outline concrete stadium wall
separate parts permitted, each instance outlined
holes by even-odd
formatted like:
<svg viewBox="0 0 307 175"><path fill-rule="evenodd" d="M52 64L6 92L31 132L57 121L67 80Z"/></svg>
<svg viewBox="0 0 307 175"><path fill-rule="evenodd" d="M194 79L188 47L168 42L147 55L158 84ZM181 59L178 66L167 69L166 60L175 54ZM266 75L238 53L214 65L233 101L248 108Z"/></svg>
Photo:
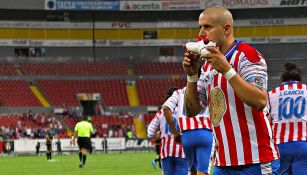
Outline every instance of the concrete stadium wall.
<svg viewBox="0 0 307 175"><path fill-rule="evenodd" d="M4 0L0 1L0 9L14 9L31 10L43 10L44 8L45 1L43 0L28 0L24 1L18 0Z"/></svg>
<svg viewBox="0 0 307 175"><path fill-rule="evenodd" d="M144 47L96 47L94 51L92 47L46 47L46 57L82 57L93 57L94 52L96 58L108 59L123 59L123 61L129 61L126 59L133 58L145 58L143 61L146 61L146 58L150 61L154 59L159 57L159 47L154 46L148 46ZM283 44L278 43L274 44L258 44L254 45L265 57L269 59L280 58L307 58L307 43L291 43ZM0 47L1 57L14 57L14 47ZM174 46L174 56L182 57L184 49L180 46Z"/></svg>

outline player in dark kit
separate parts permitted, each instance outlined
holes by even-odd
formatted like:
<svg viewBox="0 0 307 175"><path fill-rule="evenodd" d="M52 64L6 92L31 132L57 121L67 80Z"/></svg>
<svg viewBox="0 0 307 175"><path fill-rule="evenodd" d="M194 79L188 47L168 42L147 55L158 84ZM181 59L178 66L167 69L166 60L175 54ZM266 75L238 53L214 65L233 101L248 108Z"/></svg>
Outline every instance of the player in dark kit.
<svg viewBox="0 0 307 175"><path fill-rule="evenodd" d="M40 142L37 142L36 147L36 155L39 155L40 146Z"/></svg>
<svg viewBox="0 0 307 175"><path fill-rule="evenodd" d="M46 140L46 145L47 149L46 152L47 160L51 160L52 158L52 134L51 136L50 131L47 131L45 136Z"/></svg>
<svg viewBox="0 0 307 175"><path fill-rule="evenodd" d="M161 170L161 164L160 151L161 137L160 139L161 132L159 131L157 135L159 135L154 139L155 143L155 152L156 150L157 158L153 160L152 159L152 164L155 169L156 167L156 162L158 162L159 167Z"/></svg>

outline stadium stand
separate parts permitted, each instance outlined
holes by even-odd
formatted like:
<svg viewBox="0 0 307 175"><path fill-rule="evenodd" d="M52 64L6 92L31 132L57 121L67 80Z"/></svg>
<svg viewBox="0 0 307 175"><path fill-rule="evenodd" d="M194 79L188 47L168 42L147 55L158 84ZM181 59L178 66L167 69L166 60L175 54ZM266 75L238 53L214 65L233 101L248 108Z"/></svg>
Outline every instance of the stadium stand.
<svg viewBox="0 0 307 175"><path fill-rule="evenodd" d="M16 71L15 64L9 63L0 63L0 75L5 76L12 76L17 75Z"/></svg>
<svg viewBox="0 0 307 175"><path fill-rule="evenodd" d="M178 87L180 88L185 86L186 84L186 80L181 79L173 80L166 80L152 79L148 79L146 80L138 80L136 81L136 85L139 95L139 97L141 105L156 105L160 106L163 102L164 98L164 95L167 89L172 86Z"/></svg>
<svg viewBox="0 0 307 175"><path fill-rule="evenodd" d="M60 76L58 75L65 76L74 76L81 75L85 76L98 75L127 75L127 65L124 63L109 62L91 63L67 63L63 62L65 63L32 63L22 64L22 67L26 75L38 75L42 76L45 75Z"/></svg>
<svg viewBox="0 0 307 175"><path fill-rule="evenodd" d="M1 80L0 83L0 89L1 93L0 94L0 98L1 106L41 106L41 105L29 88L29 84L24 80Z"/></svg>
<svg viewBox="0 0 307 175"><path fill-rule="evenodd" d="M139 63L134 66L134 69L136 74L144 75L152 75L150 74L157 75L161 74L168 75L177 75L184 74L184 73L181 62L167 62L163 63L159 62L149 62L145 63Z"/></svg>
<svg viewBox="0 0 307 175"><path fill-rule="evenodd" d="M272 89L273 88L280 84L279 78L280 74L280 70L283 68L285 63L288 62L292 62L298 65L298 68L299 66L305 75L306 73L306 72L304 68L307 67L307 63L304 59L300 58L293 58L283 59L279 59L275 58L277 59L267 59L268 71L268 75L269 79L268 84L268 89ZM307 82L307 76L303 76L303 82Z"/></svg>
<svg viewBox="0 0 307 175"><path fill-rule="evenodd" d="M53 105L58 106L62 105L63 103L69 106L78 106L79 104L76 98L76 93L100 93L102 96L106 105L113 106L126 106L130 104L128 104L127 93L125 87L125 81L121 80L39 80L38 82L41 87L46 94L46 95Z"/></svg>
<svg viewBox="0 0 307 175"><path fill-rule="evenodd" d="M123 129L132 128L133 126L133 118L128 116L110 115L112 116L92 116L92 121L93 125L97 130L97 135L100 137L108 136L108 130L112 130L117 131ZM65 126L72 129L75 125L77 123L77 119L76 118L72 118L68 116L65 116L64 119ZM115 134L114 136L117 137L119 136Z"/></svg>
<svg viewBox="0 0 307 175"><path fill-rule="evenodd" d="M45 131L49 128L55 137L66 138L70 137L75 126L79 119L68 115L61 118L56 117L52 114L38 113L32 113L30 116L28 112L23 114L1 115L0 120L0 135L6 139L33 138L31 139L44 138ZM109 116L92 116L93 125L96 129L95 134L100 137L125 137L126 130L134 127L133 124L132 117L128 116L121 116L116 114ZM108 134L111 129L112 131L112 135Z"/></svg>

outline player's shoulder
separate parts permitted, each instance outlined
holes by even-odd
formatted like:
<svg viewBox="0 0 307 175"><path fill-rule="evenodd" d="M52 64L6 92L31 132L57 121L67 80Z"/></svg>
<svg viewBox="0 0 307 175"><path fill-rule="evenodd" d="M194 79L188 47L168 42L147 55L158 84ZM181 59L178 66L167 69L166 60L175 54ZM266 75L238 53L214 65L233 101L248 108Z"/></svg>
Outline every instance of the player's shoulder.
<svg viewBox="0 0 307 175"><path fill-rule="evenodd" d="M301 87L301 89L305 91L307 91L307 84L303 84L302 82Z"/></svg>
<svg viewBox="0 0 307 175"><path fill-rule="evenodd" d="M301 86L305 88L306 89L307 88L307 84L303 83L298 83L302 85Z"/></svg>
<svg viewBox="0 0 307 175"><path fill-rule="evenodd" d="M80 122L77 122L76 127L82 125L82 121L78 121Z"/></svg>
<svg viewBox="0 0 307 175"><path fill-rule="evenodd" d="M161 109L160 109L155 113L154 118L157 118L163 114L163 110Z"/></svg>
<svg viewBox="0 0 307 175"><path fill-rule="evenodd" d="M180 87L182 88L179 88L175 91L174 91L172 95L174 96L175 95L181 94L179 93L185 89L185 87Z"/></svg>
<svg viewBox="0 0 307 175"><path fill-rule="evenodd" d="M273 88L269 91L268 90L268 95L271 96L275 94L279 94L277 93L280 92L284 90L286 86L287 86L289 85L284 85L282 84L278 86Z"/></svg>
<svg viewBox="0 0 307 175"><path fill-rule="evenodd" d="M186 86L185 86L183 87L182 87L176 91L182 91L186 90Z"/></svg>
<svg viewBox="0 0 307 175"><path fill-rule="evenodd" d="M184 94L186 90L186 86L185 86L181 88L176 91L176 93L177 95L182 94Z"/></svg>
<svg viewBox="0 0 307 175"><path fill-rule="evenodd" d="M276 87L268 91L268 95L270 96L276 93L276 91L279 87L280 86Z"/></svg>
<svg viewBox="0 0 307 175"><path fill-rule="evenodd" d="M92 128L93 128L93 124L91 123L89 123L88 126Z"/></svg>
<svg viewBox="0 0 307 175"><path fill-rule="evenodd" d="M249 61L254 63L259 62L261 58L264 58L263 55L258 52L255 48L250 45L246 43L241 42L238 46L237 49L237 51L244 53L244 54Z"/></svg>

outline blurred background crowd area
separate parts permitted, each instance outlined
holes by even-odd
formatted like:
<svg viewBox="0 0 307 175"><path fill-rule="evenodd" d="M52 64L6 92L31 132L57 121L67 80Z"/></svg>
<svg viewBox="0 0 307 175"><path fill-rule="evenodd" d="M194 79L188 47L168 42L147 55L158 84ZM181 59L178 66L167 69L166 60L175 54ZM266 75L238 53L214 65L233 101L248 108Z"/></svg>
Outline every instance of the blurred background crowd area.
<svg viewBox="0 0 307 175"><path fill-rule="evenodd" d="M71 113L69 112L64 115L56 115L52 112L48 113L33 113L30 109L28 112L21 114L2 114L0 117L0 140L28 139L44 139L47 132L49 132L55 138L71 138L73 135L74 127L76 124L83 116L80 114ZM105 138L136 138L136 132L135 127L133 123L133 116L130 114L118 114L108 114L93 116L85 116L91 118L94 129L92 137ZM141 117L145 118L147 124L151 120L150 116L144 116L140 114Z"/></svg>

